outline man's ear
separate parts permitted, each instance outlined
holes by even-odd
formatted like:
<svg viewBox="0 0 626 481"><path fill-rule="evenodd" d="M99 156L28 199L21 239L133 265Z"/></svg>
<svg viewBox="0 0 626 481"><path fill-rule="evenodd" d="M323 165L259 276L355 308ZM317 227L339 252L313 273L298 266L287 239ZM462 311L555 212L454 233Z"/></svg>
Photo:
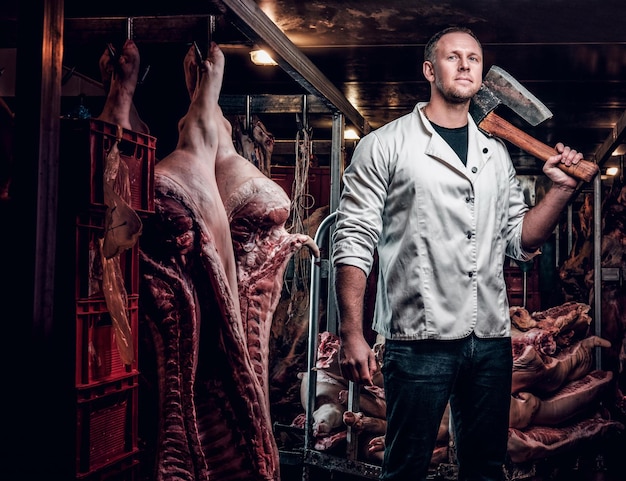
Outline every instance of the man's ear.
<svg viewBox="0 0 626 481"><path fill-rule="evenodd" d="M434 79L434 65L429 61L424 61L423 66L423 74L427 81L433 81Z"/></svg>

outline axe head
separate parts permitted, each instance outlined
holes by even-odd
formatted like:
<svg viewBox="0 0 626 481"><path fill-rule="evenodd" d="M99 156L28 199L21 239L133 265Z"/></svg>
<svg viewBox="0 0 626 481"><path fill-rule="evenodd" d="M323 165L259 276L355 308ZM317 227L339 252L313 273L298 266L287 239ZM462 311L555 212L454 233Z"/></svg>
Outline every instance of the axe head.
<svg viewBox="0 0 626 481"><path fill-rule="evenodd" d="M480 90L472 99L470 106L470 114L478 125L490 111L494 110L499 104L504 104L533 126L535 126L552 117L551 111L538 99L507 72L497 66L493 66L484 77Z"/></svg>

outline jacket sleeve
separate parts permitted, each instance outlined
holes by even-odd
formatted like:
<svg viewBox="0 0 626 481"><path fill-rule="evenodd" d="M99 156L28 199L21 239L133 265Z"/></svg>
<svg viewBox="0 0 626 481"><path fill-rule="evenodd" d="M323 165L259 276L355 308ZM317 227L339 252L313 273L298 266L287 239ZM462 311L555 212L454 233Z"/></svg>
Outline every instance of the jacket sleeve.
<svg viewBox="0 0 626 481"><path fill-rule="evenodd" d="M354 152L350 165L346 168L343 178L343 188L337 212L337 219L333 237L333 248L332 257L334 266L344 264L359 267L368 275L372 269L374 254L382 229L382 219L389 183L388 154L374 131L361 139Z"/></svg>
<svg viewBox="0 0 626 481"><path fill-rule="evenodd" d="M524 218L529 209L529 207L524 198L524 194L509 154L503 144L502 146L505 152L508 167L509 187L508 223L506 237L506 254L513 259L525 262L540 254L540 249L530 253L524 249L522 245L522 227Z"/></svg>

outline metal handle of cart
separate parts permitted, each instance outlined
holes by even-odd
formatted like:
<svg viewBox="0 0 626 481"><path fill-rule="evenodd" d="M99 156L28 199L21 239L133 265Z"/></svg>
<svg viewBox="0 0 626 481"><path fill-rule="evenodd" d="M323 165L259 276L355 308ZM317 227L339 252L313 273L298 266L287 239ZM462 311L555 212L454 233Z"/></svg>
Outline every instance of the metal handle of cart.
<svg viewBox="0 0 626 481"><path fill-rule="evenodd" d="M308 383L306 413L304 451L305 449L302 481L309 481L309 474L308 465L316 466L327 470L341 472L362 477L368 479L378 479L381 467L364 462L357 461L357 440L350 427L348 427L346 458L341 458L314 450L315 441L313 433L313 413L315 409L317 374L315 367L317 359L319 325L318 327L320 286L322 259L312 255L311 264L311 277L309 301L308 352ZM314 238L315 243L320 246L336 220L336 212L332 212L320 225ZM358 410L359 398L359 386L350 381L348 396L348 410Z"/></svg>
<svg viewBox="0 0 626 481"><path fill-rule="evenodd" d="M311 276L309 302L308 348L308 389L305 430L305 448L309 449L314 446L313 425L313 412L315 408L316 389L317 373L315 369L317 354L318 322L319 310L320 272L322 259L313 255L311 261ZM336 220L336 212L333 212L321 222L314 238L315 243L319 246Z"/></svg>

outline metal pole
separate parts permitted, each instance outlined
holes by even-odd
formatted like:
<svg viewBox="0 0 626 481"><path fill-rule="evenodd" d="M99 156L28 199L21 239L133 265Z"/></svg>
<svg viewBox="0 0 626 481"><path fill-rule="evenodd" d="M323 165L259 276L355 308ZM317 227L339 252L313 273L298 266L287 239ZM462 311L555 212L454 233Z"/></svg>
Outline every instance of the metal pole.
<svg viewBox="0 0 626 481"><path fill-rule="evenodd" d="M329 212L334 213L338 207L341 187L341 179L343 171L344 147L344 139L345 117L339 112L333 113L332 134L330 180ZM329 267L328 271L327 314L327 325L330 332L338 333L338 328L337 311L334 293L334 270Z"/></svg>
<svg viewBox="0 0 626 481"><path fill-rule="evenodd" d="M597 175L594 180L594 194L593 215L594 225L593 234L594 242L593 240L594 292L594 311L595 335L601 338L602 330L602 303L601 305L602 291L601 283L602 277L601 254L602 232L601 210L602 200L602 187L601 176ZM601 369L601 360L602 352L600 347L595 347L595 363L596 369Z"/></svg>
<svg viewBox="0 0 626 481"><path fill-rule="evenodd" d="M319 313L319 291L321 259L312 255L311 264L311 279L309 301L308 349L308 364L307 368L308 376L306 417L305 426L305 440L304 445L305 451L310 449L314 446L313 427L313 412L315 409L317 371L315 369L317 354L318 321ZM319 226L314 239L315 243L319 246L327 233L328 229L333 225L335 221L336 213L331 213ZM309 473L308 466L305 459L303 470L302 480L307 481L309 478Z"/></svg>

